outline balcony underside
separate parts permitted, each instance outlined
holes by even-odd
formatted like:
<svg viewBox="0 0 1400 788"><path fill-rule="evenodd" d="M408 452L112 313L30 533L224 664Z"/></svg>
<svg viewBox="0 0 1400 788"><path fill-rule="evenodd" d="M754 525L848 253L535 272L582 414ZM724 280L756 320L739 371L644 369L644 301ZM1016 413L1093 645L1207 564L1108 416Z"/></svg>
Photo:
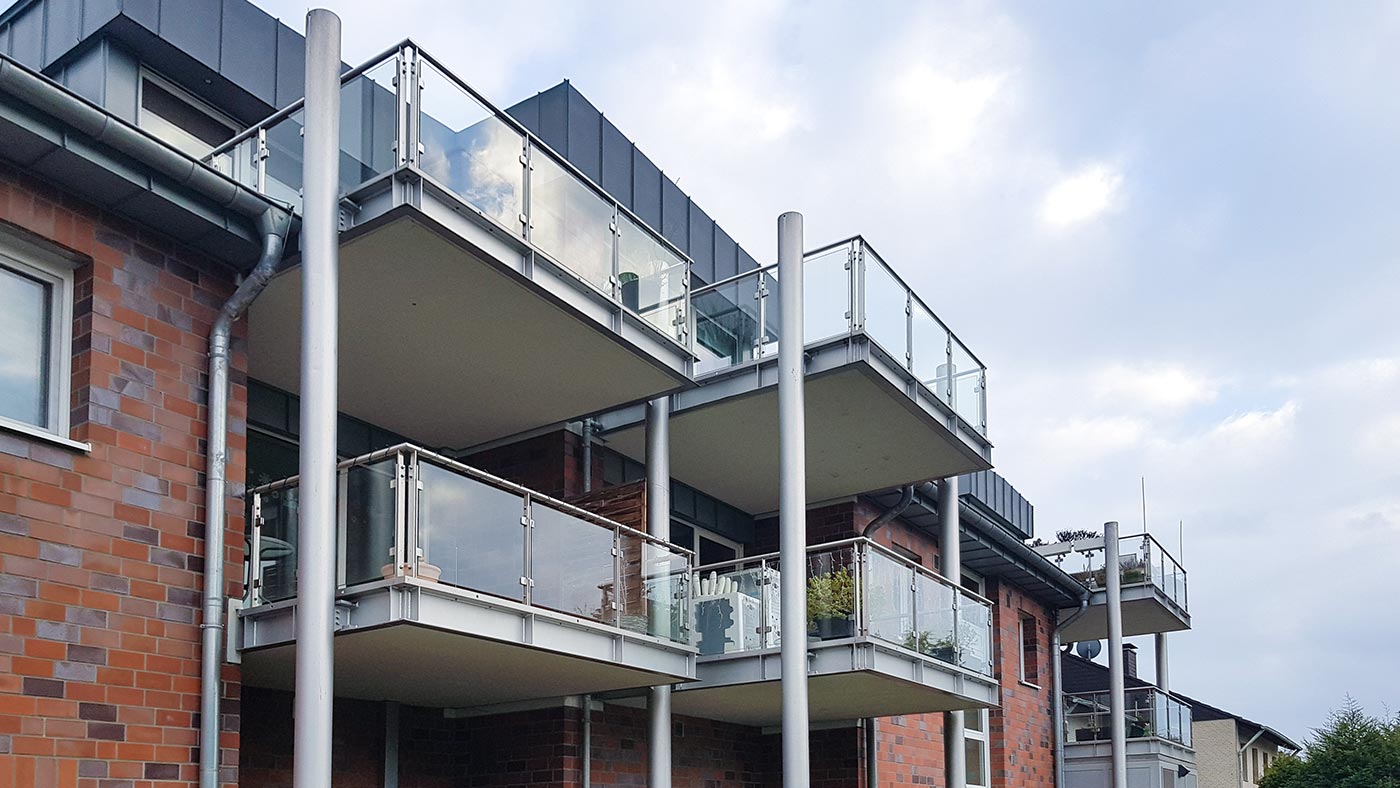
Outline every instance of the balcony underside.
<svg viewBox="0 0 1400 788"><path fill-rule="evenodd" d="M862 337L809 349L805 390L808 501L816 502L989 468L990 446L955 417L922 386L906 380ZM755 515L777 509L779 484L776 364L771 361L706 378L698 387L672 396L670 427L672 476ZM645 432L642 408L629 408L600 417L609 446L640 461L645 460Z"/></svg>
<svg viewBox="0 0 1400 788"><path fill-rule="evenodd" d="M1124 637L1189 630L1191 626L1190 616L1152 584L1124 586L1121 591L1121 603ZM1107 619L1106 590L1092 591L1086 612L1061 632L1063 642L1074 642L1106 639L1108 635ZM1062 610L1061 619L1074 611Z"/></svg>
<svg viewBox="0 0 1400 788"><path fill-rule="evenodd" d="M550 266L534 264L519 246L466 220L449 229L419 208L401 207L342 236L340 255L339 339L340 411L405 436L452 447L467 447L582 416L602 409L644 400L688 384L685 350ZM249 348L250 376L294 393L299 389L302 271L298 265L275 277L251 308Z"/></svg>
<svg viewBox="0 0 1400 788"><path fill-rule="evenodd" d="M430 588L431 583L403 580L383 583L344 597L337 611L338 630L334 639L336 696L373 700L387 700L432 707L462 707L640 688L693 678L694 650L640 635L468 591ZM240 633L243 682L251 686L292 690L296 649L294 637L295 604L283 602L242 611Z"/></svg>
<svg viewBox="0 0 1400 788"><path fill-rule="evenodd" d="M963 709L995 708L999 702L999 692L995 681L865 639L809 645L809 719L819 722ZM673 712L679 714L754 726L774 726L781 722L781 670L779 649L706 658L697 665L698 681L678 687L672 696Z"/></svg>

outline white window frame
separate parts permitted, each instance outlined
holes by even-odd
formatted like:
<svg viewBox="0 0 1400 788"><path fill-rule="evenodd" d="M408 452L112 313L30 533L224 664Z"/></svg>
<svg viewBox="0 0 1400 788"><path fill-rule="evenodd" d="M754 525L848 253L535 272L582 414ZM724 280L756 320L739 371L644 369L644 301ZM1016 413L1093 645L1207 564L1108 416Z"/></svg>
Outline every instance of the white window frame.
<svg viewBox="0 0 1400 788"><path fill-rule="evenodd" d="M47 407L47 426L39 426L0 415L0 428L9 431L62 444L70 448L88 451L90 445L69 439L72 382L71 379L73 338L74 271L78 262L8 231L0 232L0 266L49 285L48 369Z"/></svg>
<svg viewBox="0 0 1400 788"><path fill-rule="evenodd" d="M203 158L207 153L196 156L157 132L148 121L148 117L155 118L161 123L189 133L170 120L155 114L145 108L144 101L145 84L149 80L213 121L230 129L232 137L244 129L237 121L163 76L143 65L139 70L136 101L137 126L193 158ZM217 146L209 146L211 151Z"/></svg>
<svg viewBox="0 0 1400 788"><path fill-rule="evenodd" d="M673 520L688 527L692 530L692 543L687 545L677 545L693 551L698 566L700 551L699 539L703 537L723 546L735 549L735 561L744 557L744 544L723 536L684 517L673 516Z"/></svg>
<svg viewBox="0 0 1400 788"><path fill-rule="evenodd" d="M968 740L980 742L981 764L981 773L988 782L984 783L967 782L967 788L990 788L991 784L990 753L990 715L988 710L984 709L964 712L967 715L977 715L980 719L980 731L964 725L964 737Z"/></svg>

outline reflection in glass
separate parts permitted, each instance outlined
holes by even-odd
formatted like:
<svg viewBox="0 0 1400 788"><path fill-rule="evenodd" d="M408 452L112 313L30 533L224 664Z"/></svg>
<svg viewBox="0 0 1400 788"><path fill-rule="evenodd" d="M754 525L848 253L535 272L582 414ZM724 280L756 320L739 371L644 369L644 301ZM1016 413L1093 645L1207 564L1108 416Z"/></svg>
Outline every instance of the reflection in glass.
<svg viewBox="0 0 1400 788"><path fill-rule="evenodd" d="M391 58L342 85L340 96L340 188L343 193L352 191L361 184L395 167L397 163L396 143L398 102L394 80L398 71L398 58Z"/></svg>
<svg viewBox="0 0 1400 788"><path fill-rule="evenodd" d="M624 629L680 642L688 642L688 616L685 602L688 596L689 562L685 556L664 545L656 544L638 535L624 532L620 536L622 571L620 596L622 609L621 625Z"/></svg>
<svg viewBox="0 0 1400 788"><path fill-rule="evenodd" d="M511 599L523 600L524 552L523 497L427 462L420 462L419 471L422 488L419 493L419 575L425 577L438 574L442 582Z"/></svg>
<svg viewBox="0 0 1400 788"><path fill-rule="evenodd" d="M531 578L534 582L531 599L536 605L601 622L613 623L617 589L613 550L614 531L534 502L530 510L533 521Z"/></svg>
<svg viewBox="0 0 1400 788"><path fill-rule="evenodd" d="M695 315L695 352L699 358L696 363L696 375L741 364L753 359L759 332L758 274L756 273L692 295L692 309Z"/></svg>
<svg viewBox="0 0 1400 788"><path fill-rule="evenodd" d="M531 152L530 240L556 261L606 293L612 293L613 207L545 152L537 149Z"/></svg>
<svg viewBox="0 0 1400 788"><path fill-rule="evenodd" d="M957 593L953 588L921 573L917 578L916 585L918 612L917 637L912 646L917 651L950 664L957 664L957 646L954 623L954 609Z"/></svg>
<svg viewBox="0 0 1400 788"><path fill-rule="evenodd" d="M344 516L345 584L350 585L377 580L394 574L394 555L396 516L396 492L393 486L398 459L390 458L370 465L355 466L344 470L345 497L342 511Z"/></svg>
<svg viewBox="0 0 1400 788"><path fill-rule="evenodd" d="M52 318L50 314L51 285L0 266L0 355L0 416L39 427L49 427L49 340Z"/></svg>
<svg viewBox="0 0 1400 788"><path fill-rule="evenodd" d="M430 63L423 60L424 74L420 112L420 165L426 174L485 214L516 233L522 230L524 164L520 160L525 147L523 137Z"/></svg>
<svg viewBox="0 0 1400 788"><path fill-rule="evenodd" d="M959 593L958 624L959 629L960 665L985 675L991 675L991 608L983 602Z"/></svg>
<svg viewBox="0 0 1400 788"><path fill-rule="evenodd" d="M865 597L870 635L917 650L917 639L913 619L913 568L879 552L871 551L867 558L867 576L865 580Z"/></svg>
<svg viewBox="0 0 1400 788"><path fill-rule="evenodd" d="M261 579L261 596L263 601L273 602L290 598L296 595L296 577L299 511L299 491L295 486L261 494L260 503L262 526L260 530L258 564L256 570Z"/></svg>
<svg viewBox="0 0 1400 788"><path fill-rule="evenodd" d="M625 215L618 215L619 294L623 304L669 336L679 338L680 321L684 304L687 270L685 261L673 253L652 235Z"/></svg>

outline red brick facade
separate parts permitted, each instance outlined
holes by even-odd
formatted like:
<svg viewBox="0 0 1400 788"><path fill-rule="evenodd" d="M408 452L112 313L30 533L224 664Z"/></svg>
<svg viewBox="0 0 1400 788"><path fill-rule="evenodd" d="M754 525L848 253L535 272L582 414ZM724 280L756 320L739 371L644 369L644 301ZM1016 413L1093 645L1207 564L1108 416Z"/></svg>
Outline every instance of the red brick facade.
<svg viewBox="0 0 1400 788"><path fill-rule="evenodd" d="M217 309L233 290L232 274L163 239L6 168L0 172L0 221L76 259L71 437L92 444L88 453L0 431L0 785L91 788L187 785L196 778L201 600L207 337ZM231 403L229 480L237 492L244 477L245 390L237 372ZM233 785L238 739L237 672L225 671L224 778ZM226 560L230 593L240 592L243 536L242 502L230 499ZM240 351L234 369L247 369Z"/></svg>

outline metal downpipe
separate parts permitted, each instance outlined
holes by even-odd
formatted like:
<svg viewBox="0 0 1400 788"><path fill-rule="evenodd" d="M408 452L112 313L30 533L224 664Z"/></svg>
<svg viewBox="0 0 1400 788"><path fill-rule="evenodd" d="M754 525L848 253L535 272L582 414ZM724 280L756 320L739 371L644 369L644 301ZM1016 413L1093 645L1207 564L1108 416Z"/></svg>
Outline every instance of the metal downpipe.
<svg viewBox="0 0 1400 788"><path fill-rule="evenodd" d="M872 538L876 532L885 525L903 514L913 502L915 495L915 485L910 484L904 487L902 491L900 500L892 507L888 509L868 524L862 533L862 537Z"/></svg>
<svg viewBox="0 0 1400 788"><path fill-rule="evenodd" d="M338 345L338 202L341 21L329 10L313 9L307 15L305 77L306 94L303 174L301 383L300 518L297 551L298 590L296 624L293 788L330 788L332 775L333 653L335 580Z"/></svg>
<svg viewBox="0 0 1400 788"><path fill-rule="evenodd" d="M1062 655L1061 632L1087 612L1088 596L1087 592L1081 595L1079 608L1063 621L1058 623L1052 632L1051 652L1052 656L1052 716L1055 733L1054 738L1054 788L1064 788L1064 748L1065 744L1064 709L1064 699L1062 683Z"/></svg>
<svg viewBox="0 0 1400 788"><path fill-rule="evenodd" d="M940 544L942 575L956 585L961 588L961 550L959 484L957 477L946 477L939 482L937 505L940 527ZM946 783L949 788L966 788L965 714L962 710L945 712L944 734L945 745Z"/></svg>
<svg viewBox="0 0 1400 788"><path fill-rule="evenodd" d="M670 501L670 482L669 401L665 396L647 402L645 411L646 471L647 475L646 496L647 531L659 539L669 541L671 508ZM650 788L670 788L672 763L671 686L663 685L650 688L648 696L648 768Z"/></svg>
<svg viewBox="0 0 1400 788"><path fill-rule="evenodd" d="M1121 585L1119 551L1119 525L1115 520L1104 523L1106 592L1110 687L1110 721L1111 731L1112 777L1111 788L1127 788L1126 727L1124 685L1125 681L1121 608Z"/></svg>
<svg viewBox="0 0 1400 788"><path fill-rule="evenodd" d="M778 256L780 327L777 368L780 480L779 523L780 549L780 620L783 636L780 647L782 712L781 717L782 788L806 788L810 783L809 720L806 634L807 629L806 528L806 475L804 379L805 375L803 299L803 216L789 211L778 218Z"/></svg>
<svg viewBox="0 0 1400 788"><path fill-rule="evenodd" d="M215 788L219 785L221 714L221 673L223 661L224 603L225 581L224 570L227 446L231 340L233 325L269 281L282 259L292 214L282 210L268 210L258 220L258 229L263 238L263 249L257 264L222 307L211 329L208 371L208 446L206 455L205 546L204 606L201 627L202 644L200 716L200 788Z"/></svg>

